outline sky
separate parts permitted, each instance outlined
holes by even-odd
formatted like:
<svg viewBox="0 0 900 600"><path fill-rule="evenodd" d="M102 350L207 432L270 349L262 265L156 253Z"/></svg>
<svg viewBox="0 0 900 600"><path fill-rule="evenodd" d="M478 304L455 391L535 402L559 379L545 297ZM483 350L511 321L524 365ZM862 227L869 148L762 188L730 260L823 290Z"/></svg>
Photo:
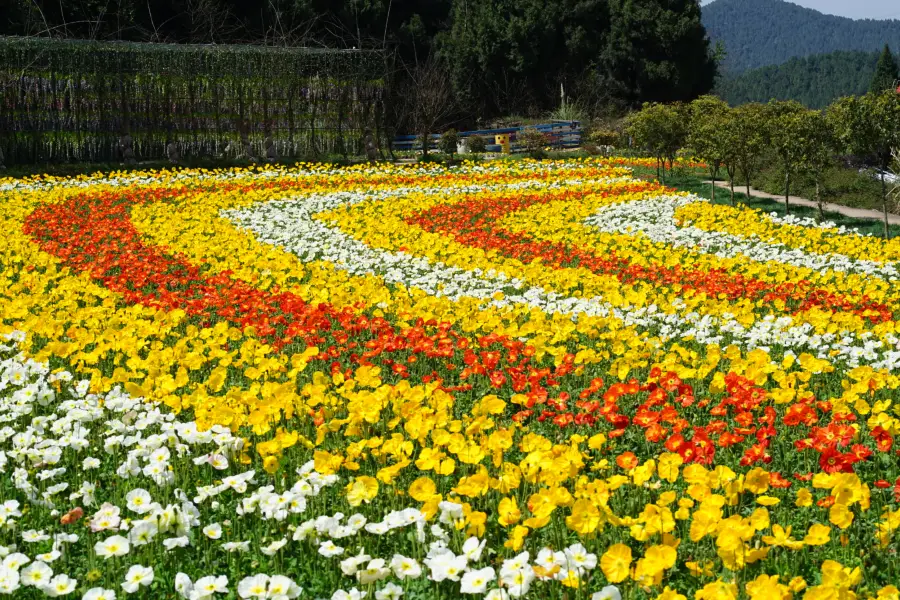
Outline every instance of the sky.
<svg viewBox="0 0 900 600"><path fill-rule="evenodd" d="M796 4L830 14L858 19L866 18L877 19L885 19L889 18L900 19L900 2L896 0L789 0ZM713 0L702 0L701 4L707 4Z"/></svg>

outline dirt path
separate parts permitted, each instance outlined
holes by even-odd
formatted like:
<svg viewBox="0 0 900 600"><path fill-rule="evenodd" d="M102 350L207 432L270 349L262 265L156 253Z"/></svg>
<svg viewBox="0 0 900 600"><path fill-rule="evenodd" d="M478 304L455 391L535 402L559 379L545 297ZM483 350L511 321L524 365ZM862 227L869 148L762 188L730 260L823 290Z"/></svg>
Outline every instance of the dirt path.
<svg viewBox="0 0 900 600"><path fill-rule="evenodd" d="M850 218L869 219L883 222L884 217L882 211L856 208L830 203L825 203L824 208L825 212L839 213ZM783 203L784 199L783 195L772 194L751 188L749 193L754 197L774 200ZM794 196L790 196L789 201L791 205L796 205L817 208L817 202L803 198ZM890 224L900 224L900 215L889 214L888 219ZM729 191L729 185L727 181L717 181L715 186ZM735 187L735 191L746 194L746 187L742 185ZM709 180L705 183L709 184Z"/></svg>

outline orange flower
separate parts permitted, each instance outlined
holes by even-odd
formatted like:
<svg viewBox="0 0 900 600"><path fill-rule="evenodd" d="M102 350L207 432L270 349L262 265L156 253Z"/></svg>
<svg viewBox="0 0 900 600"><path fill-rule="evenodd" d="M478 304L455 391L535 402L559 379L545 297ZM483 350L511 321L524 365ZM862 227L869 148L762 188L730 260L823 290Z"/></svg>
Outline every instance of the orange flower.
<svg viewBox="0 0 900 600"><path fill-rule="evenodd" d="M628 451L623 453L616 458L616 463L619 467L623 469L628 470L635 468L638 464L638 460L636 456L633 452Z"/></svg>

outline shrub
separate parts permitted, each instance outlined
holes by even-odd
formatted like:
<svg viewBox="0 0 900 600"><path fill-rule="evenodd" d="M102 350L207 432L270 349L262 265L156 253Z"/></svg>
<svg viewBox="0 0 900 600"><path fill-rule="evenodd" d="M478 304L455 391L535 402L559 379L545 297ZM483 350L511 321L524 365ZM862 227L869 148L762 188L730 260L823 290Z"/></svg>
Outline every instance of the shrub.
<svg viewBox="0 0 900 600"><path fill-rule="evenodd" d="M487 142L484 137L479 136L475 135L467 138L467 146L470 153L480 154L486 152Z"/></svg>
<svg viewBox="0 0 900 600"><path fill-rule="evenodd" d="M459 139L459 135L455 129L449 129L440 138L438 145L440 151L452 158L456 152Z"/></svg>
<svg viewBox="0 0 900 600"><path fill-rule="evenodd" d="M535 158L541 158L544 154L544 148L548 145L548 140L546 135L535 128L530 127L523 130L517 137L529 155Z"/></svg>

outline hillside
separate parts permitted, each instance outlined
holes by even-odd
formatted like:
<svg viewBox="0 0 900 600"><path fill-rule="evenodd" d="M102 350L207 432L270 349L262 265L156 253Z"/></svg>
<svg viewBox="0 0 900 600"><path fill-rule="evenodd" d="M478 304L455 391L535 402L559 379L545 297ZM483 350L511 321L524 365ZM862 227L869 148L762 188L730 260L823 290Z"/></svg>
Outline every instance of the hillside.
<svg viewBox="0 0 900 600"><path fill-rule="evenodd" d="M783 64L764 67L747 71L736 75L726 75L718 82L715 92L732 105L737 105L749 102L766 102L771 99L786 100L796 100L812 108L823 108L840 96L867 93L874 74L878 53L838 51L832 53L792 59Z"/></svg>
<svg viewBox="0 0 900 600"><path fill-rule="evenodd" d="M843 51L873 52L881 49L887 42L892 48L900 49L900 20L856 20L828 15L781 0L716 0L703 8L703 22L712 40L724 42L726 51L725 70L733 73L786 62L792 58Z"/></svg>

